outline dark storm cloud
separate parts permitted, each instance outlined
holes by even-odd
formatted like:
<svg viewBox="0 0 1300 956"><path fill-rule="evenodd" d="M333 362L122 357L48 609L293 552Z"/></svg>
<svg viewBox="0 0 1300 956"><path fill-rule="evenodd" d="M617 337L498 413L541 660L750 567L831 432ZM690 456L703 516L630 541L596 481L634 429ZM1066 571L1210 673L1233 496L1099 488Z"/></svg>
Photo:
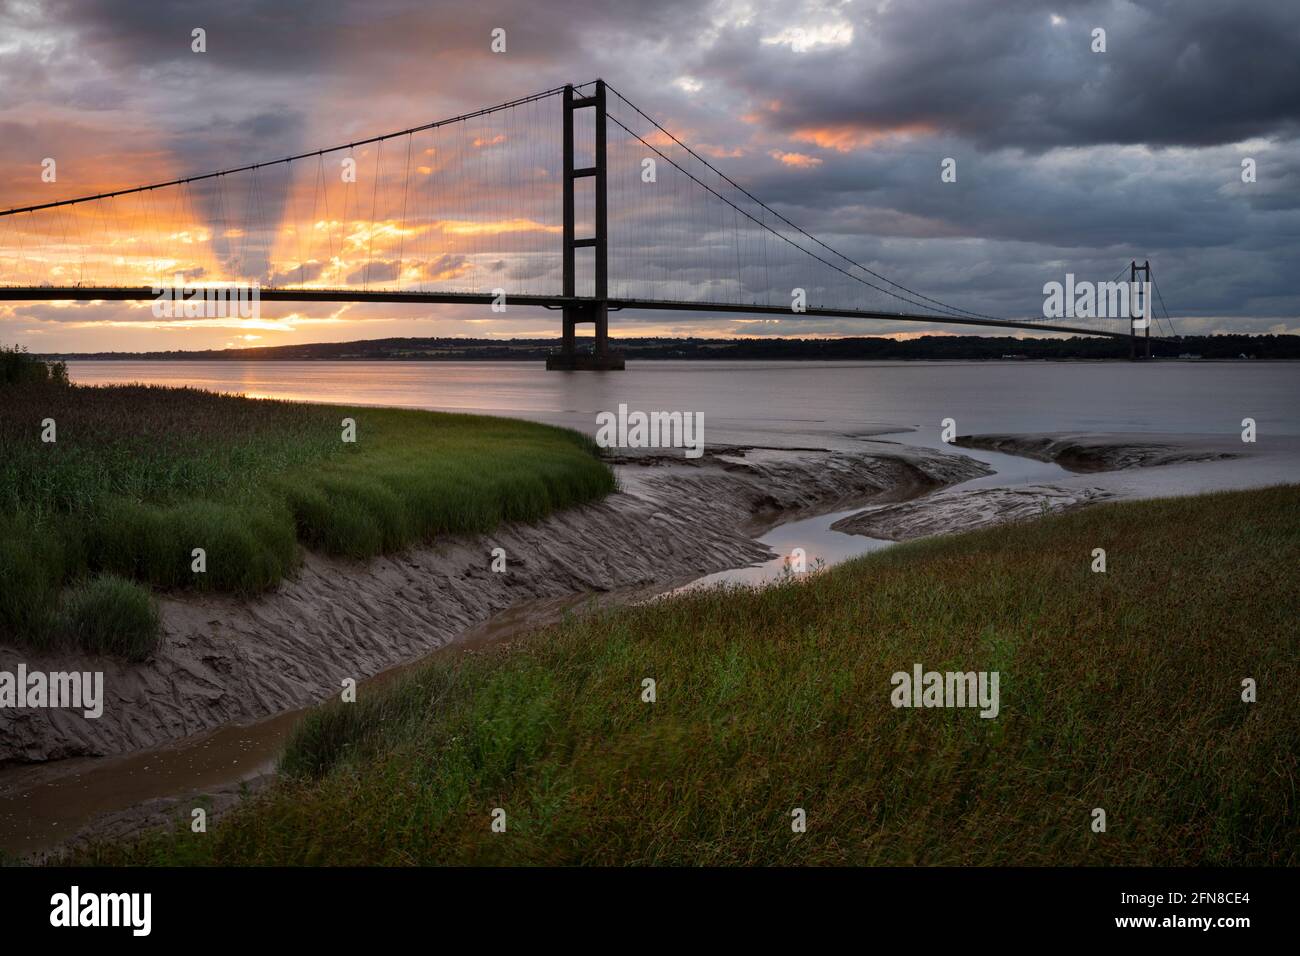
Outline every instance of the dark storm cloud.
<svg viewBox="0 0 1300 956"><path fill-rule="evenodd" d="M242 165L259 160L269 160L281 155L296 153L306 148L306 117L302 108L270 103L264 111L244 116L224 114L206 117L173 131L165 137L168 146L178 159L177 168L189 171L206 171Z"/></svg>
<svg viewBox="0 0 1300 956"><path fill-rule="evenodd" d="M887 6L883 13L855 3L837 9L853 30L853 44L796 52L788 45L762 43L763 26L754 24L729 30L698 61L698 72L741 86L756 99L781 102L770 119L785 130L844 125L868 130L922 124L963 137L986 149L1013 147L1034 150L1093 144L1215 145L1266 135L1292 135L1300 122L1300 6L1291 0L1228 4L1212 0L1143 0L1138 3L1007 0L994 4L964 0L931 0ZM1092 30L1106 30L1106 53L1091 52Z"/></svg>
<svg viewBox="0 0 1300 956"><path fill-rule="evenodd" d="M1294 211L1300 209L1300 157L1294 148L1284 152L1280 151L1265 158L1261 157L1256 165L1256 181L1252 183L1241 183L1236 177L1224 190L1225 195L1246 201L1252 209L1264 212Z"/></svg>
<svg viewBox="0 0 1300 956"><path fill-rule="evenodd" d="M178 62L192 63L200 55L231 70L266 72L325 70L346 33L339 30L350 18L342 7L331 12L329 4L282 0L272 3L229 2L215 3L204 0L162 0L158 2L123 3L118 0L53 0L44 4L44 24L63 25L75 32L82 55L91 57L115 70L148 75L163 72L167 64ZM207 53L197 54L192 50L192 30L204 29ZM382 2L368 5L378 13Z"/></svg>
<svg viewBox="0 0 1300 956"><path fill-rule="evenodd" d="M585 0L550 0L543 6L532 3L415 2L399 0L330 3L313 0L214 3L210 0L164 0L129 4L114 0L49 0L43 22L69 25L77 31L82 50L120 69L155 71L170 62L192 63L191 32L196 27L205 29L209 62L243 73L330 76L348 75L355 81L400 82L408 67L442 67L441 81L481 92L494 85L493 74L542 69L563 77L559 82L594 79L571 72L603 45L615 46L627 34L668 35L673 31L694 30L705 20L707 5L689 0L589 2ZM495 55L488 46L494 28L506 29L508 56ZM445 68L475 63L483 69L467 76Z"/></svg>

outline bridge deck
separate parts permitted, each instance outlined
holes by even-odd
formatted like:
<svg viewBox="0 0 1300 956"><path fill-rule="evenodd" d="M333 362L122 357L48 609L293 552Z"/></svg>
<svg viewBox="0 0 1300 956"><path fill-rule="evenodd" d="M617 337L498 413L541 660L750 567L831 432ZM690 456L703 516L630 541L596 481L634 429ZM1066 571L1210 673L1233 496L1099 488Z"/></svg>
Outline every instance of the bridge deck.
<svg viewBox="0 0 1300 956"><path fill-rule="evenodd" d="M343 302L490 305L497 297L486 293L415 292L384 290L263 288L259 289L259 300L275 302ZM1023 321L984 319L934 314L814 308L810 307L798 315L834 318L848 318L1001 328L1127 339L1130 332L1069 326L1028 320ZM0 287L0 301L150 301L158 298L158 293L149 287ZM610 310L684 311L706 313L793 315L788 306L610 298L607 305ZM530 295L507 295L506 304L557 309L593 304L592 298Z"/></svg>

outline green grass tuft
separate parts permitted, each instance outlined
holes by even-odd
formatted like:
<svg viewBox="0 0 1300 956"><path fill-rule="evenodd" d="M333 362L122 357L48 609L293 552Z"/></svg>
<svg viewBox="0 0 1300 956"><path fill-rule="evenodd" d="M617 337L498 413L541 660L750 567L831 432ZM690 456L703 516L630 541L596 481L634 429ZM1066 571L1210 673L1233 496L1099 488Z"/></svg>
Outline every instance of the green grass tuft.
<svg viewBox="0 0 1300 956"><path fill-rule="evenodd" d="M159 613L148 590L133 582L113 575L101 575L89 581L78 584L66 590L62 601L60 630L72 644L90 652L117 655L132 661L142 661L152 653L160 637L161 625Z"/></svg>

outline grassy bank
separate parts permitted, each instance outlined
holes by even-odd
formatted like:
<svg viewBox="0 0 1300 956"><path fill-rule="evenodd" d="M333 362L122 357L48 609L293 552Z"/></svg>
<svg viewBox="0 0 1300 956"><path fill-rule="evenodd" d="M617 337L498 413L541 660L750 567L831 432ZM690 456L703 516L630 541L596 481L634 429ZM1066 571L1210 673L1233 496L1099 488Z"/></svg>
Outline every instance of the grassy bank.
<svg viewBox="0 0 1300 956"><path fill-rule="evenodd" d="M290 744L278 781L205 834L157 834L137 844L103 844L84 853L81 862L201 864L1299 864L1300 634L1295 627L1300 555L1300 486L1103 507L1015 526L901 546L760 592L710 591L569 621L506 647L445 655L389 688L314 712ZM1000 672L1000 714L984 720L973 710L893 708L890 676L917 663L928 669ZM1091 572L1093 548L1106 548L1108 572ZM807 811L807 833L792 833L792 808ZM642 702L642 680L657 680L657 703ZM1258 682L1258 702L1241 700L1246 676ZM491 832L491 813L506 810L507 832ZM1106 832L1093 832L1094 808L1106 810Z"/></svg>
<svg viewBox="0 0 1300 956"><path fill-rule="evenodd" d="M81 387L31 379L0 384L0 640L44 647L70 642L137 658L148 654L158 627L146 589L207 589L251 594L276 584L294 567L300 544L332 554L364 558L447 534L486 532L504 520L530 521L612 491L614 478L589 441L573 432L523 422L406 410L317 406L152 386ZM344 442L344 418L355 421L355 442ZM196 572L194 548L204 550L205 571Z"/></svg>

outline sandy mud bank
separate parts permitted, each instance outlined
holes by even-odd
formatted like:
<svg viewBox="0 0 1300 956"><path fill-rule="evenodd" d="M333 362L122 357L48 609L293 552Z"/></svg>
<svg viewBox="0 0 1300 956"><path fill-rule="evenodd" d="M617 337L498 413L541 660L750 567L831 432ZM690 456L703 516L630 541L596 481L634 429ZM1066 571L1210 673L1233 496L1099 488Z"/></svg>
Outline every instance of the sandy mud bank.
<svg viewBox="0 0 1300 956"><path fill-rule="evenodd" d="M1040 434L989 434L958 437L954 443L960 447L979 448L1057 463L1068 470L1081 473L1100 472L1192 462L1227 460L1240 457L1240 452L1227 446L1223 438L1180 436L1124 436L1089 434L1044 435Z"/></svg>
<svg viewBox="0 0 1300 956"><path fill-rule="evenodd" d="M1114 496L1100 489L1074 489L1045 485L1030 485L1017 487L980 489L968 491L938 492L924 499L870 509L831 524L833 530L896 541L986 527L992 525L1033 518L1049 513L1066 510L1101 501Z"/></svg>
<svg viewBox="0 0 1300 956"><path fill-rule="evenodd" d="M1112 499L1144 498L1261 486L1300 479L1300 442L1288 437L1261 444L1246 444L1237 435L1209 436L1078 434L995 434L958 437L953 444L968 449L980 449L1055 463L1066 471L1059 480L1013 485L988 485L995 480L939 490L921 499L872 506L832 524L834 530L897 541L937 534L955 533L1064 511Z"/></svg>

